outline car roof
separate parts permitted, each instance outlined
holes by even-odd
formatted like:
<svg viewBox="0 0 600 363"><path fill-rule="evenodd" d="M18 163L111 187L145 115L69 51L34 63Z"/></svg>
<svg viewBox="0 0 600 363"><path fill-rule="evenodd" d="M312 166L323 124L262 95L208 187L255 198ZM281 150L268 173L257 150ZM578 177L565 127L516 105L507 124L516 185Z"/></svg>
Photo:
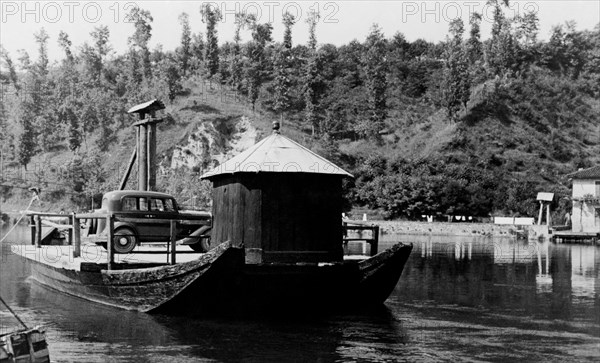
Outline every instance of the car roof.
<svg viewBox="0 0 600 363"><path fill-rule="evenodd" d="M170 198L174 197L165 193L150 191L126 190L120 190L108 192L104 194L104 198L113 199L120 199L125 196L140 197L147 197Z"/></svg>

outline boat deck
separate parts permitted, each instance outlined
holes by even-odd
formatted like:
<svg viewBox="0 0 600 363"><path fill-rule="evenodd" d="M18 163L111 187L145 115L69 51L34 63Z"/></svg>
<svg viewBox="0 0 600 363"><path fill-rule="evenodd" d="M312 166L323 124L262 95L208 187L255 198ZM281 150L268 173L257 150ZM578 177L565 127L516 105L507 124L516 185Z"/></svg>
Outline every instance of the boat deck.
<svg viewBox="0 0 600 363"><path fill-rule="evenodd" d="M81 249L81 257L73 258L73 246L63 245L54 245L42 246L38 248L34 245L11 245L12 252L24 258L40 262L58 268L80 271L82 263L88 266L95 263L100 264L106 264L108 257L108 253L103 247L92 244L82 244ZM124 265L129 264L133 265L146 264L169 264L168 256L165 244L159 244L151 245L146 244L137 247L131 254L114 254L114 260L115 264ZM188 246L182 245L178 245L176 250L177 252L176 261L179 263L188 262L198 258L204 254L192 251ZM343 260L352 261L359 261L368 258L368 256L362 255L346 255Z"/></svg>
<svg viewBox="0 0 600 363"><path fill-rule="evenodd" d="M34 245L11 245L12 252L22 257L27 259L45 263L54 267L80 271L82 263L94 263L103 264L107 262L108 258L108 253L103 247L92 244L82 244L81 249L81 257L73 258L73 246L63 245L62 246L56 245L42 246L38 248ZM116 264L168 264L168 255L164 246L146 245L138 246L131 254L115 254L114 259ZM177 246L177 262L188 262L198 258L203 254L194 252L187 246Z"/></svg>

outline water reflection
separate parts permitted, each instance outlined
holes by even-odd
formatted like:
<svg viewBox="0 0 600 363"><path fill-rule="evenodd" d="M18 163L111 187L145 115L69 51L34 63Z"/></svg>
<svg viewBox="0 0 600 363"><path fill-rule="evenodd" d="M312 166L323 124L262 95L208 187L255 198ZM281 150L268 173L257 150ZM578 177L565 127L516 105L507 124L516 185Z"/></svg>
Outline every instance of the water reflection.
<svg viewBox="0 0 600 363"><path fill-rule="evenodd" d="M414 250L398 285L383 309L347 316L294 320L294 312L285 320L244 319L240 320L207 319L199 320L121 311L57 293L30 281L30 267L17 256L11 255L9 246L3 246L0 264L0 293L26 321L47 325L53 359L61 362L214 361L280 362L285 361L449 361L473 360L492 361L520 360L555 361L597 359L600 340L600 253L598 247L582 245L559 245L510 239L384 236L380 250L399 240L414 243ZM7 330L13 323L0 308L0 327Z"/></svg>
<svg viewBox="0 0 600 363"><path fill-rule="evenodd" d="M451 304L488 309L517 316L570 320L578 319L599 322L600 292L600 254L597 247L592 245L562 245L508 239L471 239L431 237L412 237L415 248L410 263L406 266L403 278L395 289L398 300L411 302L424 301L433 301L439 304Z"/></svg>

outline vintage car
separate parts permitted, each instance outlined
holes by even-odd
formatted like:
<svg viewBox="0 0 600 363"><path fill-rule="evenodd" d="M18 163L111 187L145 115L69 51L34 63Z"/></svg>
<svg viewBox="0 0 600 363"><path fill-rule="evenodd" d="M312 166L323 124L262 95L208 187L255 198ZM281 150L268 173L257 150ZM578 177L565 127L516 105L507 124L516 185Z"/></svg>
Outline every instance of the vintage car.
<svg viewBox="0 0 600 363"><path fill-rule="evenodd" d="M211 213L203 211L190 211L180 210L175 199L169 194L147 191L121 190L109 192L103 195L101 209L94 211L101 213L114 213L116 217L113 231L114 249L116 253L129 253L139 244L145 242L169 242L171 233L169 220L177 220L176 237L180 243L188 245L194 250L200 252L207 252L210 247L210 233L212 222ZM97 243L105 246L107 233L105 219L91 219L88 227L88 236L97 236Z"/></svg>

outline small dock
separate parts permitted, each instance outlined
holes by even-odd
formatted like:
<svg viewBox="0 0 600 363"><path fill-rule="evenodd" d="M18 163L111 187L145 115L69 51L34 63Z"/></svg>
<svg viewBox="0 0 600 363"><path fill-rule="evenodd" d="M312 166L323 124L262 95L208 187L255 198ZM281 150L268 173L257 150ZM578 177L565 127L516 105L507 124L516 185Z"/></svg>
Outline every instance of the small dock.
<svg viewBox="0 0 600 363"><path fill-rule="evenodd" d="M554 230L552 236L552 240L557 243L590 243L597 244L600 237L600 233L596 232L577 232L569 230Z"/></svg>

